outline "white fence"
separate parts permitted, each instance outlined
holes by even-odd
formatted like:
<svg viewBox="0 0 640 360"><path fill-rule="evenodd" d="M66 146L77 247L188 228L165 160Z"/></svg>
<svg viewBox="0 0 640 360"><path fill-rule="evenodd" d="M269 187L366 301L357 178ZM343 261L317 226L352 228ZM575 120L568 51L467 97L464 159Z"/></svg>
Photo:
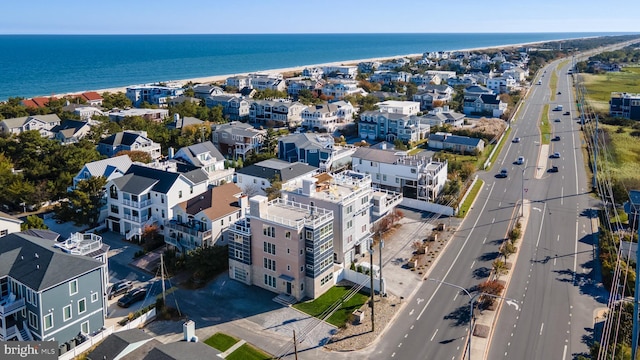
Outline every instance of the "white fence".
<svg viewBox="0 0 640 360"><path fill-rule="evenodd" d="M476 174L470 185L467 189L465 193L459 203L459 204L463 204L477 181L478 177ZM460 205L458 205L458 207L455 212L459 212Z"/></svg>
<svg viewBox="0 0 640 360"><path fill-rule="evenodd" d="M400 205L410 208L448 216L454 216L454 208L447 206L433 203L414 199L404 197Z"/></svg>
<svg viewBox="0 0 640 360"><path fill-rule="evenodd" d="M156 314L156 310L155 308L123 326L117 325L113 325L94 336L90 336L88 340L59 356L59 360L70 360L90 349L112 333L136 328L155 318Z"/></svg>
<svg viewBox="0 0 640 360"><path fill-rule="evenodd" d="M350 281L356 284L363 284L365 289L370 289L370 275L358 272L348 269L340 269L336 277L337 281L346 280ZM382 280L382 292L380 290L380 279L374 276L374 280L373 284L374 290L380 293L385 293L386 287L386 283L384 277Z"/></svg>

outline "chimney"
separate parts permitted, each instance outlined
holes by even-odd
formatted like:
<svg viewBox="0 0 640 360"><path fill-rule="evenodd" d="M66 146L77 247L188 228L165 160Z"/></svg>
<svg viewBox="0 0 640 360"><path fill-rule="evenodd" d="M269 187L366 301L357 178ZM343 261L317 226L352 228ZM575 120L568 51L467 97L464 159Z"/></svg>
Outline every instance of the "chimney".
<svg viewBox="0 0 640 360"><path fill-rule="evenodd" d="M192 320L187 320L183 325L183 333L184 339L182 340L189 342L196 342L195 331L195 322Z"/></svg>

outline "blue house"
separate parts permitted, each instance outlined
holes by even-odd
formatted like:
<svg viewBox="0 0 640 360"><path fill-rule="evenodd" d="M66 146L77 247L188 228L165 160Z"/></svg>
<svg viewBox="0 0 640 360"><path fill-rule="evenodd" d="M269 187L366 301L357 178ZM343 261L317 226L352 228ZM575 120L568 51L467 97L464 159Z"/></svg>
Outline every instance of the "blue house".
<svg viewBox="0 0 640 360"><path fill-rule="evenodd" d="M20 233L14 233L0 238L0 340L37 341L57 341L61 344L73 342L74 346L79 335L88 335L103 329L106 312L106 302L107 252L109 247L102 244L101 237L94 234L77 234L65 242L57 242Z"/></svg>

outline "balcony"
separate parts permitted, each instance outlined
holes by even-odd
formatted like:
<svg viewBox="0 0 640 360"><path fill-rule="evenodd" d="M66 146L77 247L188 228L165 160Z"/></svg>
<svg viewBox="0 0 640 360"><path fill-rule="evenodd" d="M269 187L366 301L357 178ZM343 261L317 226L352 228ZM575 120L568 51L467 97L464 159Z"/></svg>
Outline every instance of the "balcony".
<svg viewBox="0 0 640 360"><path fill-rule="evenodd" d="M4 297L0 299L0 319L15 313L21 310L25 307L25 298L15 299L15 294L11 294L11 295Z"/></svg>
<svg viewBox="0 0 640 360"><path fill-rule="evenodd" d="M213 231L209 230L205 230L201 229L199 225L192 225L178 222L174 220L165 221L165 226L169 231L169 237L176 237L171 235L171 230L175 232L186 234L197 238L202 240L211 237Z"/></svg>
<svg viewBox="0 0 640 360"><path fill-rule="evenodd" d="M70 238L65 241L60 243L56 243L55 246L60 248L67 253L75 255L86 255L94 251L98 250L102 248L102 237L98 235L91 233L81 234L83 233L72 233Z"/></svg>
<svg viewBox="0 0 640 360"><path fill-rule="evenodd" d="M126 220L133 221L139 223L141 222L141 220L140 216L131 216L133 215L124 214L123 217Z"/></svg>
<svg viewBox="0 0 640 360"><path fill-rule="evenodd" d="M149 199L150 200L135 201L123 199L121 204L131 207L138 208L142 208L147 207L152 205L152 201Z"/></svg>

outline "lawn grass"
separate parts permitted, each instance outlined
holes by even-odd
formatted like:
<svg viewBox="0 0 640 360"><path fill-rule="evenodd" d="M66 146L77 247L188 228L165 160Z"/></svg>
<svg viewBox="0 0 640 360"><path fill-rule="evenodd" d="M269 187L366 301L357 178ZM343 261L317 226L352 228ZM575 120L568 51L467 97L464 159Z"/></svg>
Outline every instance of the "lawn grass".
<svg viewBox="0 0 640 360"><path fill-rule="evenodd" d="M611 92L624 92L635 93L640 92L640 67L625 67L619 72L608 72L604 74L580 74L581 77L587 90L587 99L590 105L597 111L609 112L609 101L611 96Z"/></svg>
<svg viewBox="0 0 640 360"><path fill-rule="evenodd" d="M231 336L227 335L223 333L216 333L204 341L204 343L220 351L224 352L230 348L239 341L239 340Z"/></svg>
<svg viewBox="0 0 640 360"><path fill-rule="evenodd" d="M230 360L267 360L272 359L272 357L248 344L245 343L225 358L225 359Z"/></svg>
<svg viewBox="0 0 640 360"><path fill-rule="evenodd" d="M550 101L555 101L556 97L557 90L558 76L556 70L552 71L551 76L550 84L551 92Z"/></svg>
<svg viewBox="0 0 640 360"><path fill-rule="evenodd" d="M484 184L482 180L478 179L470 191L465 199L464 203L462 204L461 205L457 216L460 217L464 217L468 211L471 205Z"/></svg>
<svg viewBox="0 0 640 360"><path fill-rule="evenodd" d="M486 170L490 169L495 162L503 147L511 131L511 127L509 127L505 133L501 140L497 145L497 149L493 154L490 159L489 158L490 163L487 169L484 170ZM491 149L484 148L486 153L490 153Z"/></svg>
<svg viewBox="0 0 640 360"><path fill-rule="evenodd" d="M640 167L637 165L640 164L640 142L637 138L630 135L632 129L625 127L620 127L611 125L601 124L598 126L606 132L608 139L607 146L609 157L603 160L607 162L607 168L611 173L612 177L626 183L633 183L640 178Z"/></svg>
<svg viewBox="0 0 640 360"><path fill-rule="evenodd" d="M545 104L542 112L539 126L540 130L542 144L550 144L551 132L551 125L549 121L549 104Z"/></svg>
<svg viewBox="0 0 640 360"><path fill-rule="evenodd" d="M312 316L317 317L323 314L326 310L345 296L349 292L351 288L346 286L335 286L319 297L311 301L295 304L293 307ZM326 320L329 323L337 327L341 327L346 324L353 312L358 309L369 299L368 295L357 293L347 301L343 303L337 311Z"/></svg>

